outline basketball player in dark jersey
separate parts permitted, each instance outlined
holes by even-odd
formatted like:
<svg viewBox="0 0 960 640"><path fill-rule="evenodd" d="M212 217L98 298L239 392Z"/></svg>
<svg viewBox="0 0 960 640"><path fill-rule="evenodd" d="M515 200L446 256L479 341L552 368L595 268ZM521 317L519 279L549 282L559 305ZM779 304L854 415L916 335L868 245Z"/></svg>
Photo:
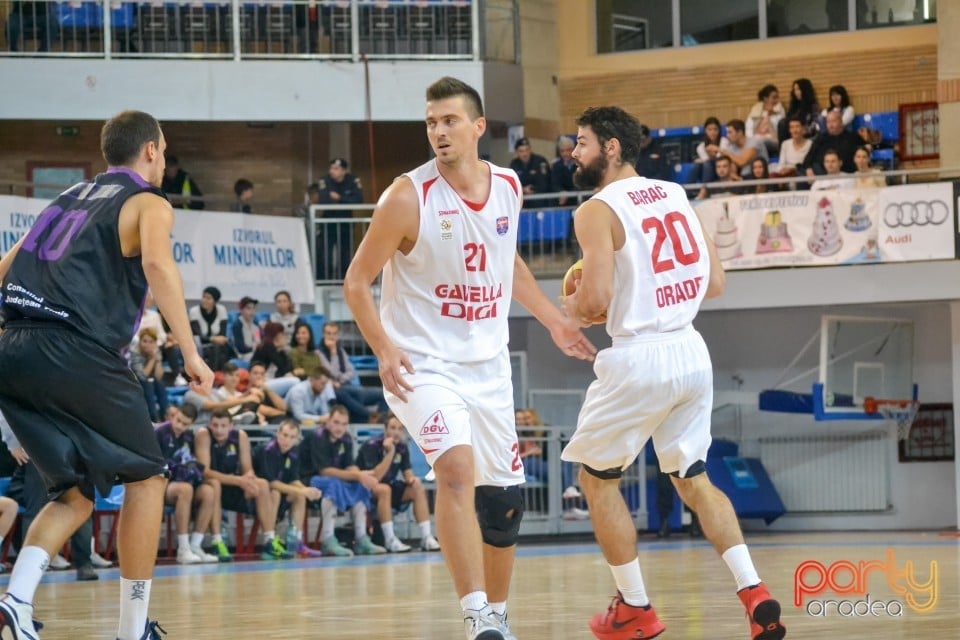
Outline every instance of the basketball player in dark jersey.
<svg viewBox="0 0 960 640"><path fill-rule="evenodd" d="M70 187L44 210L33 227L0 262L3 299L0 308L7 327L0 339L0 406L18 439L37 466L53 499L31 525L0 604L0 638L16 640L38 640L32 619L34 593L50 558L92 513L95 487L105 496L115 482L123 482L127 491L120 515L118 545L121 579L119 640L158 640L157 622L148 621L147 612L166 484L164 463L139 384L121 354L136 332L148 284L181 349L192 388L205 396L210 392L213 375L197 352L185 310L182 282L173 257L170 239L174 219L172 208L159 189L164 172L165 139L156 120L146 113L125 110L104 124L100 148L109 168L93 180Z"/></svg>

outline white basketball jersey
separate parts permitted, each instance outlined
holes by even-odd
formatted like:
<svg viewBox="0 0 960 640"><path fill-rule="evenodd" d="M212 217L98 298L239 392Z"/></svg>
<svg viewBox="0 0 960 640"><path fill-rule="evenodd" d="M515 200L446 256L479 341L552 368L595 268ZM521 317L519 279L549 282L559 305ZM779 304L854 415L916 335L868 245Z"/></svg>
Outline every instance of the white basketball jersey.
<svg viewBox="0 0 960 640"><path fill-rule="evenodd" d="M625 230L625 245L615 253L614 292L608 311L606 330L613 338L674 331L685 327L693 321L704 297L710 274L710 260L701 225L683 189L675 183L635 177L614 182L593 196L608 205L620 220Z"/></svg>
<svg viewBox="0 0 960 640"><path fill-rule="evenodd" d="M419 235L413 248L407 256L398 251L385 266L382 279L381 316L383 326L393 342L403 350L422 354L453 362L475 362L488 360L499 354L508 344L508 316L511 303L519 212L522 202L519 179L512 170L488 164L491 184L487 202L471 203L462 199L440 174L435 159L406 174L413 182L420 204Z"/></svg>

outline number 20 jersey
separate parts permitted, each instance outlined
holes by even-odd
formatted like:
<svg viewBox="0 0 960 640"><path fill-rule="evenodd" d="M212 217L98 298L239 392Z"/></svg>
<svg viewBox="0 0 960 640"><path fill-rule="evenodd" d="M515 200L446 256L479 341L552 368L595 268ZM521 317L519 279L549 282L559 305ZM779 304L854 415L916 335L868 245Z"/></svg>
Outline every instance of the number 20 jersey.
<svg viewBox="0 0 960 640"><path fill-rule="evenodd" d="M674 183L637 177L612 182L593 197L609 205L625 229L625 245L614 254L615 258L613 297L608 309L606 330L614 338L679 330L691 324L701 305L709 281L710 261L702 227L683 189Z"/></svg>
<svg viewBox="0 0 960 640"><path fill-rule="evenodd" d="M3 303L0 309L8 322L22 318L63 323L76 329L90 339L115 352L128 345L139 321L147 285L140 257L123 257L117 224L122 206L129 197L145 191L163 195L134 172L121 168L112 168L91 181L80 183L66 190L43 211L26 236L3 283Z"/></svg>
<svg viewBox="0 0 960 640"><path fill-rule="evenodd" d="M405 256L398 250L384 268L381 301L381 320L392 341L402 350L434 357L445 361L463 363L486 361L500 354L508 344L508 316L511 303L519 213L522 199L519 180L512 170L486 163L490 172L490 191L485 203L473 203L463 200L440 174L436 161L432 160L405 175L412 181L419 201L419 233L413 249Z"/></svg>

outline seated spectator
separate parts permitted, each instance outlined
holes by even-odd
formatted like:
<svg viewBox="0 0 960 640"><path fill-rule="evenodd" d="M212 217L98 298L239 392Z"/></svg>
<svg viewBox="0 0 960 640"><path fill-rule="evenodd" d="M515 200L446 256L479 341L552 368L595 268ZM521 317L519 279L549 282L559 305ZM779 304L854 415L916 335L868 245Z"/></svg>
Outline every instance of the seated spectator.
<svg viewBox="0 0 960 640"><path fill-rule="evenodd" d="M758 102L754 104L745 120L745 131L748 138L756 138L762 140L767 147L768 155L775 155L779 147L778 132L778 124L786 115L783 105L780 101L777 87L771 84L767 84L758 91Z"/></svg>
<svg viewBox="0 0 960 640"><path fill-rule="evenodd" d="M239 303L240 315L233 327L231 336L234 349L240 359L249 361L255 350L260 346L261 338L261 328L255 323L254 318L258 301L252 297L244 296Z"/></svg>
<svg viewBox="0 0 960 640"><path fill-rule="evenodd" d="M667 180L671 177L668 172L665 159L660 151L659 146L652 137L649 129L646 125L640 124L640 153L635 168L639 175L650 179Z"/></svg>
<svg viewBox="0 0 960 640"><path fill-rule="evenodd" d="M195 443L197 460L203 466L205 479L218 481L221 486L221 509L248 514L255 513L264 536L264 546L263 559L285 559L293 557L275 534L277 512L268 482L254 474L249 438L245 432L234 427L230 414L223 410L214 411L208 426L199 429L196 434Z"/></svg>
<svg viewBox="0 0 960 640"><path fill-rule="evenodd" d="M265 418L261 421L258 409L265 397L264 392L258 388L247 388L245 392L239 390L241 374L239 366L233 362L227 362L223 368L223 384L212 391L211 396L222 403L233 402L230 406L217 408L227 413L236 424L247 425L258 423L267 423Z"/></svg>
<svg viewBox="0 0 960 640"><path fill-rule="evenodd" d="M222 539L219 545L214 544L215 555L206 553L201 546L206 532L211 526L215 516L219 525L220 515L220 484L215 480L204 479L204 469L197 461L195 454L194 435L191 427L197 416L197 409L192 405L186 404L181 407L174 407L171 421L157 426L155 434L168 469L169 479L165 493L165 504L175 506L174 518L178 543L177 562L181 564L228 561L232 559ZM195 529L193 534L189 533L190 516L194 505L196 505ZM219 528L213 533L219 533Z"/></svg>
<svg viewBox="0 0 960 640"><path fill-rule="evenodd" d="M258 391L262 394L262 398L255 410L258 416L257 422L263 424L275 422L287 415L287 405L285 399L267 384L266 375L266 368L264 364L259 362L253 362L250 367L248 380L247 393L254 393Z"/></svg>
<svg viewBox="0 0 960 640"><path fill-rule="evenodd" d="M139 325L140 329L153 328L157 335L157 342L164 362L169 366L175 386L184 386L188 383L183 376L183 360L180 348L171 332L167 331L163 318L155 308L154 300L149 288L144 300L144 304ZM130 346L131 351L139 350L139 334L132 339Z"/></svg>
<svg viewBox="0 0 960 640"><path fill-rule="evenodd" d="M799 117L791 117L788 122L790 137L781 144L779 156L779 175L784 176L799 175L802 170L805 159L812 145L812 140L805 137L803 124Z"/></svg>
<svg viewBox="0 0 960 640"><path fill-rule="evenodd" d="M335 391L337 401L347 407L350 412L351 423L365 423L377 420L377 416L367 407L376 405L376 412L384 413L388 411L382 388L362 386L355 383L356 372L339 341L339 328L335 322L327 322L323 329L323 339L318 349L322 366L332 373L331 382Z"/></svg>
<svg viewBox="0 0 960 640"><path fill-rule="evenodd" d="M551 190L555 192L572 192L580 190L573 184L573 176L577 167L576 161L571 156L576 143L569 136L563 135L558 138L557 145L557 153L558 157L554 159L551 165ZM576 199L569 196L561 196L557 202L559 206L571 206L576 203Z"/></svg>
<svg viewBox="0 0 960 640"><path fill-rule="evenodd" d="M851 104L847 91L843 85L835 85L829 88L829 106L821 111L821 128L825 125L826 116L830 112L838 112L841 116L841 120L844 128L853 132L853 123L855 116L855 112L854 108Z"/></svg>
<svg viewBox="0 0 960 640"><path fill-rule="evenodd" d="M820 129L819 122L820 108L812 82L806 78L802 78L795 81L792 86L791 101L785 117L778 125L778 137L781 143L788 138L787 122L794 117L798 118L803 124L805 137L811 138L818 134Z"/></svg>
<svg viewBox="0 0 960 640"><path fill-rule="evenodd" d="M288 376L293 376L293 367L290 357L287 352L288 343L283 324L268 322L263 329L261 344L253 353L252 360L266 365L267 379L281 378Z"/></svg>
<svg viewBox="0 0 960 640"><path fill-rule="evenodd" d="M703 127L703 139L696 148L696 155L690 179L692 183L699 183L712 182L716 180L715 160L722 155L721 151L729 150L730 144L728 140L721 135L721 124L718 118L712 116L705 119Z"/></svg>
<svg viewBox="0 0 960 640"><path fill-rule="evenodd" d="M228 316L225 306L219 303L221 296L220 290L213 286L208 286L203 291L200 304L191 308L188 313L193 335L198 338L204 359L214 372L221 370L224 364L234 357L234 352L229 343L227 332Z"/></svg>
<svg viewBox="0 0 960 640"><path fill-rule="evenodd" d="M739 183L743 180L735 169L733 164L729 157L725 156L718 157L714 164L717 175L714 183ZM697 197L699 199L704 199L720 195L740 195L742 192L742 187L736 186L728 186L725 184L708 187L702 187Z"/></svg>
<svg viewBox="0 0 960 640"><path fill-rule="evenodd" d="M168 198L174 208L201 210L205 208L205 203L202 198L202 193L198 185L189 174L182 169L176 156L167 155L165 170L161 188Z"/></svg>
<svg viewBox="0 0 960 640"><path fill-rule="evenodd" d="M325 426L308 432L301 446L301 481L322 491L321 510L322 517L321 532L321 549L326 555L351 556L355 553L341 545L335 535L335 521L338 512L350 513L354 526L355 550L358 555L374 555L387 553L384 547L374 544L367 533L367 514L371 501L371 491L380 483L372 471L362 471L354 464L353 443L348 431L348 410L340 405L334 405L330 410Z"/></svg>
<svg viewBox="0 0 960 640"><path fill-rule="evenodd" d="M253 464L256 475L269 483L272 499L277 509L277 519L282 520L289 510L290 518L286 548L292 550L302 557L319 557L320 553L309 548L303 540L303 532L298 528L305 520L307 501L318 501L322 496L322 492L314 487L305 486L300 478L300 426L295 420L284 420L280 425L275 437L271 440L258 446L253 453Z"/></svg>
<svg viewBox="0 0 960 640"><path fill-rule="evenodd" d="M728 157L740 172L742 177L749 177L751 172L751 164L754 158L760 157L765 159L769 158L765 144L761 140L746 137L744 121L735 118L727 123L726 132L726 137L730 143L727 149L720 148L720 154Z"/></svg>
<svg viewBox="0 0 960 640"><path fill-rule="evenodd" d="M840 159L843 173L852 173L857 170L853 160L856 149L862 145L859 135L843 128L840 112L832 111L826 115L826 130L814 139L810 150L805 159L804 170L808 176L822 175L827 172L824 163L824 155L829 150L836 152Z"/></svg>
<svg viewBox="0 0 960 640"><path fill-rule="evenodd" d="M130 367L142 386L151 420L155 423L159 423L168 410L168 403L166 387L163 381L164 371L157 343L157 334L155 329L148 327L139 330L138 350L130 352Z"/></svg>
<svg viewBox="0 0 960 640"><path fill-rule="evenodd" d="M398 539L394 532L393 510L400 509L405 503L412 503L415 518L421 532L420 549L426 551L440 550L438 542L432 534L429 509L425 489L420 479L415 476L412 470L409 449L404 436L404 426L391 411L384 420L384 433L369 440L359 447L356 464L362 471L370 470L379 482L373 490L373 499L376 504L387 551L397 553L409 551L411 547Z"/></svg>
<svg viewBox="0 0 960 640"><path fill-rule="evenodd" d="M289 413L299 422L304 425L320 425L328 420L331 404L335 401L336 397L333 387L330 383L331 373L321 366L310 371L308 379L298 383L289 392L285 398Z"/></svg>
<svg viewBox="0 0 960 640"><path fill-rule="evenodd" d="M234 187L234 191L236 196L236 200L231 206L231 211L245 213L249 214L253 213L251 204L254 194L254 184L248 179L241 178L236 181Z"/></svg>
<svg viewBox="0 0 960 640"><path fill-rule="evenodd" d="M826 174L820 177L811 184L811 191L855 188L856 184L856 179L851 175L841 171L841 164L839 154L835 151L831 149L826 151L823 157L823 163L826 170Z"/></svg>
<svg viewBox="0 0 960 640"><path fill-rule="evenodd" d="M758 157L753 160L751 164L751 171L750 180L765 180L770 178L768 161L764 158ZM748 185L746 193L754 193L758 194L773 190L774 185L762 184L756 185Z"/></svg>
<svg viewBox="0 0 960 640"><path fill-rule="evenodd" d="M302 323L295 329L293 346L289 353L293 367L293 372L299 379L305 379L308 372L318 367L323 366L315 344L311 326Z"/></svg>
<svg viewBox="0 0 960 640"><path fill-rule="evenodd" d="M284 290L276 292L274 299L275 309L271 314L268 321L281 324L290 344L294 344L294 331L299 322L299 316L296 310L290 294Z"/></svg>
<svg viewBox="0 0 960 640"><path fill-rule="evenodd" d="M856 188L875 188L888 186L881 170L871 166L871 151L865 146L861 146L857 148L854 157L854 162L857 168L856 175Z"/></svg>
<svg viewBox="0 0 960 640"><path fill-rule="evenodd" d="M529 138L523 137L515 142L515 156L511 161L509 166L519 177L524 195L551 193L551 173L550 164L543 156L533 153ZM537 199L527 202L523 206L534 207L541 207L547 205L546 201Z"/></svg>

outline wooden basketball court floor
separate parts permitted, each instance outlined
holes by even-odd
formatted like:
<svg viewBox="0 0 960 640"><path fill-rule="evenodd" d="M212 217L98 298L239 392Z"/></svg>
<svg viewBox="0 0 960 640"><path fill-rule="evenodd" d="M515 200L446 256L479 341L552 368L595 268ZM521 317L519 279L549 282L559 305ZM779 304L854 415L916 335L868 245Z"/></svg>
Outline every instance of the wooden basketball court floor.
<svg viewBox="0 0 960 640"><path fill-rule="evenodd" d="M316 639L345 640L376 638L459 640L464 637L458 604L440 554L413 553L374 558L318 559L158 568L153 585L151 613L169 633L165 640ZM957 639L960 632L960 538L935 532L877 533L845 533L750 535L747 540L761 576L782 604L789 638L836 638L877 640L891 638ZM520 546L510 601L511 626L519 640L592 639L586 623L591 615L607 606L614 584L595 544L580 542L565 544L528 544ZM677 534L663 542L649 535L640 537L639 552L648 592L667 629L662 639L747 639L748 629L729 571L707 543ZM73 571L47 574L37 593L35 617L46 624L41 639L113 639L116 633L118 570L101 570L99 583L76 583ZM918 583L930 580L931 562L937 563L936 602L927 614L912 610L908 596L895 593L881 568L868 574L865 585L871 603L881 601L895 613L894 599L903 603L902 616L892 617L873 604L869 613L863 593L827 593L807 597L850 604L828 604L825 617L794 606L794 574L800 563L817 560L826 568L877 560L889 566L888 549L895 555L890 576L911 566ZM853 582L852 574L834 570L834 584L842 589ZM804 582L814 586L819 578L815 570L804 575ZM927 592L913 601L921 606L931 601Z"/></svg>

